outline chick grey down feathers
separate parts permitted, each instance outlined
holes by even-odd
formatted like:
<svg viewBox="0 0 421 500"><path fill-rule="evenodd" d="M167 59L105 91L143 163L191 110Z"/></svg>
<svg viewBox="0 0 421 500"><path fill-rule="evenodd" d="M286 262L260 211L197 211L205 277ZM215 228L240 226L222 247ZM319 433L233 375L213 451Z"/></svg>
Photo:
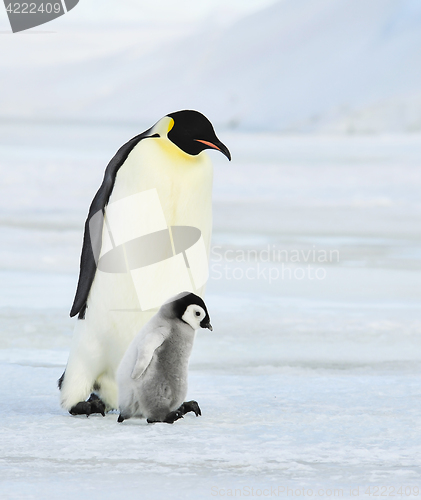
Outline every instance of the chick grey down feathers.
<svg viewBox="0 0 421 500"><path fill-rule="evenodd" d="M171 299L162 306L158 312L140 331L129 346L118 368L117 377L119 396L120 422L131 417L145 418L150 422L166 422L171 423L188 411L193 411L199 416L200 410L196 402L192 402L183 404L187 393L188 381L188 365L196 330L201 327L212 329L206 306L201 298L192 293L184 292Z"/></svg>

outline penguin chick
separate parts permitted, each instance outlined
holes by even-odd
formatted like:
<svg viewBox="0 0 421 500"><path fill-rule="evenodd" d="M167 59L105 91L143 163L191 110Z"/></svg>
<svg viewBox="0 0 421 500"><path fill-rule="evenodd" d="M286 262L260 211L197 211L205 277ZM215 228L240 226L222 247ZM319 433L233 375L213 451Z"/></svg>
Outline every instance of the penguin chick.
<svg viewBox="0 0 421 500"><path fill-rule="evenodd" d="M117 370L117 379L119 394L119 414L118 423L133 417L146 418L148 423L157 422L173 423L188 412L193 411L197 416L202 414L196 401L183 402L187 393L188 365L196 330L202 328L212 329L208 312L204 301L194 293L183 292L163 304L156 315L143 327L129 346Z"/></svg>

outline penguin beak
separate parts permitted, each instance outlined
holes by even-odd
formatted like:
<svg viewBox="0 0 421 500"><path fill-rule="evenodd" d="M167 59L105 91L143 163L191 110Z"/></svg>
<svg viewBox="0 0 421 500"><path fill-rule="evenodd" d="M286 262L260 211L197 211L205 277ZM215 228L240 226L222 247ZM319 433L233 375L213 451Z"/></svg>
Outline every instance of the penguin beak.
<svg viewBox="0 0 421 500"><path fill-rule="evenodd" d="M210 329L208 330L213 331L213 328L211 324L210 323L210 322L206 324L205 323L204 328Z"/></svg>
<svg viewBox="0 0 421 500"><path fill-rule="evenodd" d="M204 144L209 148L218 150L224 154L228 159L230 162L231 160L231 156L230 152L226 146L221 142L219 140L214 143L207 141L198 139L194 139L198 142L200 142Z"/></svg>

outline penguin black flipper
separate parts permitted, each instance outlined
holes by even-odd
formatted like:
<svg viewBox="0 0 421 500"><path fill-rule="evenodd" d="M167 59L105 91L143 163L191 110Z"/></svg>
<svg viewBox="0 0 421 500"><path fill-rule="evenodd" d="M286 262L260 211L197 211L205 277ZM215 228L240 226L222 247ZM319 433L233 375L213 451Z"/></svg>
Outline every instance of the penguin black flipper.
<svg viewBox="0 0 421 500"><path fill-rule="evenodd" d="M106 168L103 181L91 204L85 225L83 243L80 264L80 270L78 283L75 298L70 313L70 318L79 313L78 319L84 319L85 315L87 299L95 276L97 266L94 255L94 251L99 256L101 250L102 238L102 225L95 228L94 241L91 241L90 228L89 223L92 217L99 211L103 211L108 202L113 189L117 173L135 146L143 139L153 137L158 137L159 134L149 135L153 127L134 137L120 148L111 160Z"/></svg>

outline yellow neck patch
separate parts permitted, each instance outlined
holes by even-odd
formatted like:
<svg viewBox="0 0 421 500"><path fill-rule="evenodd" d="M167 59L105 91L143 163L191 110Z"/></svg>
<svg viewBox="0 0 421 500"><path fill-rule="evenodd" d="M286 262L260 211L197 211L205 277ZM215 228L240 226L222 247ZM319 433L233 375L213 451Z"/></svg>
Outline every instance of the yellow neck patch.
<svg viewBox="0 0 421 500"><path fill-rule="evenodd" d="M157 133L162 137L167 137L167 135L174 125L174 121L171 117L165 116L160 120L156 123L151 132L155 134L156 133Z"/></svg>
<svg viewBox="0 0 421 500"><path fill-rule="evenodd" d="M170 132L174 125L174 123L175 123L173 118L170 118L170 122L168 126L167 135Z"/></svg>

